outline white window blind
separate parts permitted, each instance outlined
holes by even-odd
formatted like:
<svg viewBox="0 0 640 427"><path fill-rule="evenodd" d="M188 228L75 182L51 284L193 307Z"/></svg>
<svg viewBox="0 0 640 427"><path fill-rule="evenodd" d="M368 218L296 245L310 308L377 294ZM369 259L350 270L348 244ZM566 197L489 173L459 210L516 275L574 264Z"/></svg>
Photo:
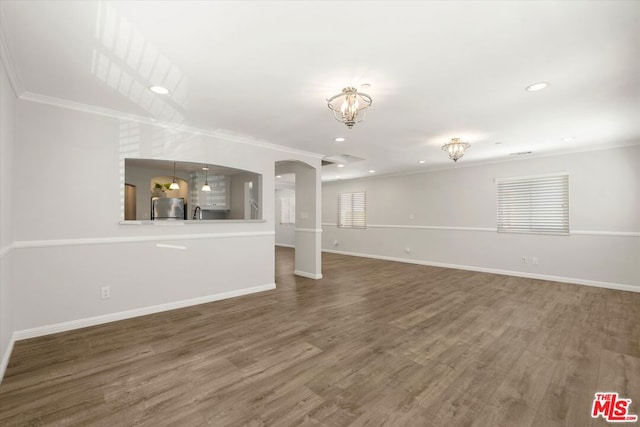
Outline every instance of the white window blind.
<svg viewBox="0 0 640 427"><path fill-rule="evenodd" d="M295 196L283 196L280 200L281 204L280 219L280 224L295 224Z"/></svg>
<svg viewBox="0 0 640 427"><path fill-rule="evenodd" d="M351 193L338 193L338 227L351 228L366 228L366 197L365 192L355 192Z"/></svg>
<svg viewBox="0 0 640 427"><path fill-rule="evenodd" d="M551 234L569 234L569 207L568 174L553 174L525 177L503 178L496 179L497 187L497 232L517 232Z"/></svg>

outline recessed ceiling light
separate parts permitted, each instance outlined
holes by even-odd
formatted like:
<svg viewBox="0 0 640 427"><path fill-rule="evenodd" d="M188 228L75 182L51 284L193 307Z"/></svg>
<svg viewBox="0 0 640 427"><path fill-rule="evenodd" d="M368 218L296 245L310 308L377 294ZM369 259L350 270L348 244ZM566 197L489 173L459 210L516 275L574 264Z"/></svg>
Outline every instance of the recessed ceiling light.
<svg viewBox="0 0 640 427"><path fill-rule="evenodd" d="M526 88L527 91L538 91L544 89L549 86L549 83L547 82L537 82L539 83L535 83L528 86Z"/></svg>
<svg viewBox="0 0 640 427"><path fill-rule="evenodd" d="M337 166L338 168L342 168L346 166L343 164L338 164Z"/></svg>
<svg viewBox="0 0 640 427"><path fill-rule="evenodd" d="M419 160L418 162L419 164L423 164L427 162L424 160Z"/></svg>
<svg viewBox="0 0 640 427"><path fill-rule="evenodd" d="M207 167L202 167L203 172L204 171L208 171L210 169Z"/></svg>
<svg viewBox="0 0 640 427"><path fill-rule="evenodd" d="M341 179L341 176L340 177L339 175L335 177L339 180Z"/></svg>
<svg viewBox="0 0 640 427"><path fill-rule="evenodd" d="M566 137L562 139L564 140L562 141L569 142L573 141L577 138L573 137Z"/></svg>
<svg viewBox="0 0 640 427"><path fill-rule="evenodd" d="M336 142L344 142L345 140L345 138L343 137L338 137L333 140Z"/></svg>
<svg viewBox="0 0 640 427"><path fill-rule="evenodd" d="M369 173L375 173L375 170L369 170Z"/></svg>
<svg viewBox="0 0 640 427"><path fill-rule="evenodd" d="M282 178L282 176L280 175L276 175L277 180L278 179Z"/></svg>
<svg viewBox="0 0 640 427"><path fill-rule="evenodd" d="M155 86L149 86L149 90L157 94L163 95L167 95L170 94L170 91L166 88L162 86L153 85Z"/></svg>

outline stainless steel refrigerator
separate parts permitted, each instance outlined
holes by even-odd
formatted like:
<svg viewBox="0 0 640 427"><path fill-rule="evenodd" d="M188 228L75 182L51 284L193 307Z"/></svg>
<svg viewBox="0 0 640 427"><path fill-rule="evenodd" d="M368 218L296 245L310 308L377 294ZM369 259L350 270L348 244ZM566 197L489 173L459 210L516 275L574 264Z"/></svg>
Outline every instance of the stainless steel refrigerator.
<svg viewBox="0 0 640 427"><path fill-rule="evenodd" d="M185 219L185 204L183 198L161 198L155 197L151 199L151 220L181 220Z"/></svg>

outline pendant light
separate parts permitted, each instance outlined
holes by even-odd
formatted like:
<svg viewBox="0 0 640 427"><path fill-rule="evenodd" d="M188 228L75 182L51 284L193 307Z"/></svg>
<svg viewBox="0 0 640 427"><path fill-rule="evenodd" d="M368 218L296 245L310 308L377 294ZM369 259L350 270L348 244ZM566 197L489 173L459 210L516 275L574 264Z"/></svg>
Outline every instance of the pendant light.
<svg viewBox="0 0 640 427"><path fill-rule="evenodd" d="M357 123L363 121L366 116L366 110L372 103L372 99L370 95L360 92L355 87L345 87L341 93L327 99L327 106L334 114L335 119L344 123L350 130Z"/></svg>
<svg viewBox="0 0 640 427"><path fill-rule="evenodd" d="M209 169L207 164L207 166L203 168L202 168L205 172L205 182L200 191L209 192L211 191L211 188L208 182L208 178L207 174Z"/></svg>
<svg viewBox="0 0 640 427"><path fill-rule="evenodd" d="M445 144L441 147L443 151L447 152L450 159L454 160L454 162L463 157L465 150L469 148L471 144L464 142L459 138L453 138L449 143Z"/></svg>
<svg viewBox="0 0 640 427"><path fill-rule="evenodd" d="M179 184L176 181L176 162L174 162L173 181L170 185L169 188L171 190L179 190L180 188Z"/></svg>

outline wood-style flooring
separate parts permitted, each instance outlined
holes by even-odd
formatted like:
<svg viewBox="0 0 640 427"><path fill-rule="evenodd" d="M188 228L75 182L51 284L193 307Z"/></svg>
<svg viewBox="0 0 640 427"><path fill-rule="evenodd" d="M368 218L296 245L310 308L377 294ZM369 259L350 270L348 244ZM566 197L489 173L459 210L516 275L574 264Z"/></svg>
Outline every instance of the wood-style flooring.
<svg viewBox="0 0 640 427"><path fill-rule="evenodd" d="M328 254L323 254L323 280L316 281L293 276L293 250L276 248L276 290L78 330L17 342L0 391L0 426L58 425L71 426L354 426L373 425L404 426L597 426L610 424L590 416L595 391L614 391L632 400L631 413L640 414L640 294L520 278Z"/></svg>

